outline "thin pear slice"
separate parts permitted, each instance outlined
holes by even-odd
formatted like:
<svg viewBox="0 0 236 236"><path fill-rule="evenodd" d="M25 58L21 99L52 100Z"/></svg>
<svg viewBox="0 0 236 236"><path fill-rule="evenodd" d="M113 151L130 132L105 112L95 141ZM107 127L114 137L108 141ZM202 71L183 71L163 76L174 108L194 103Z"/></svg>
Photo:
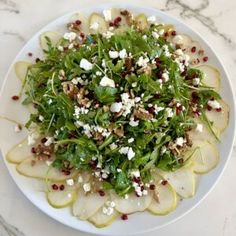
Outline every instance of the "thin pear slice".
<svg viewBox="0 0 236 236"><path fill-rule="evenodd" d="M208 141L208 142L212 143L216 143L217 141L217 140L211 131L207 126L207 125L203 123L200 119L194 119L195 123L202 126L202 130L200 131L195 128L194 128L188 132L189 137L192 141L193 142L193 146L195 146L195 141L200 140ZM213 130L217 137L219 137L219 131L214 127L212 127Z"/></svg>
<svg viewBox="0 0 236 236"><path fill-rule="evenodd" d="M25 61L17 61L15 64L15 72L18 78L23 82L26 76L27 72L29 66L33 64L32 63Z"/></svg>
<svg viewBox="0 0 236 236"><path fill-rule="evenodd" d="M55 32L51 31L49 31L42 33L40 36L40 45L43 50L48 50L48 42L46 38L49 38L50 39L53 46L56 46L59 41L60 40L62 36L59 34Z"/></svg>
<svg viewBox="0 0 236 236"><path fill-rule="evenodd" d="M193 168L194 172L199 173L199 174L206 173L215 168L219 161L219 153L215 145L208 143L210 142L204 142L200 141L195 144L197 148L196 149L192 157L193 159Z"/></svg>
<svg viewBox="0 0 236 236"><path fill-rule="evenodd" d="M107 193L105 196L101 196L97 193L88 192L87 194L85 193L83 189L80 189L78 193L78 196L76 201L74 202L73 207L73 215L78 217L78 218L82 220L86 220L95 214L105 203L109 198L109 196Z"/></svg>
<svg viewBox="0 0 236 236"><path fill-rule="evenodd" d="M191 37L185 34L179 34L170 39L170 43L171 42L175 44L180 46L182 50L186 50L188 46L192 41ZM176 40L179 39L181 40Z"/></svg>
<svg viewBox="0 0 236 236"><path fill-rule="evenodd" d="M177 193L184 198L188 198L192 197L195 193L195 179L193 171L194 170L190 167L184 167L172 172L167 172L160 170L158 172L164 179L168 181L168 182Z"/></svg>
<svg viewBox="0 0 236 236"><path fill-rule="evenodd" d="M173 189L169 184L164 185L160 183L156 185L156 189L154 191L154 196L151 203L148 208L149 211L154 214L159 215L165 215L172 211L176 208L177 202L176 192Z"/></svg>
<svg viewBox="0 0 236 236"><path fill-rule="evenodd" d="M25 176L30 177L42 179L47 179L57 181L63 181L63 180L71 178L76 175L76 171L73 171L69 174L71 175L66 175L62 172L53 167L47 165L47 164L45 161L37 160L33 157L28 157L28 158L24 160L19 164L16 166L16 170L21 174Z"/></svg>
<svg viewBox="0 0 236 236"><path fill-rule="evenodd" d="M113 208L113 213L110 215L104 214L103 211L103 207L106 207L104 204L95 214L88 219L91 223L93 223L96 227L101 228L105 227L109 225L114 221L120 216L120 213Z"/></svg>
<svg viewBox="0 0 236 236"><path fill-rule="evenodd" d="M204 85L214 88L214 90L219 91L220 89L220 73L215 67L208 65L201 65L197 67L195 67L203 72L203 81L202 81Z"/></svg>
<svg viewBox="0 0 236 236"><path fill-rule="evenodd" d="M197 64L198 66L200 62L202 57L204 56L200 55L199 56L199 51L202 50L203 50L202 47L199 42L195 41L191 41L187 46L186 50L183 52L188 55L189 55L190 59L190 62L192 65L193 66ZM194 52L192 51L193 47L195 47L195 51ZM197 58L200 61L196 62Z"/></svg>
<svg viewBox="0 0 236 236"><path fill-rule="evenodd" d="M228 124L229 120L229 107L223 100L219 100L221 101L217 101L220 103L222 111L221 109L220 113L213 109L210 111L207 110L206 113L206 115L210 122L213 122L213 127L215 127L217 129L222 133L224 131Z"/></svg>
<svg viewBox="0 0 236 236"><path fill-rule="evenodd" d="M76 20L80 20L81 22L80 27L80 31L86 34L89 34L90 33L89 28L89 21L87 16L82 14L83 13L78 13L80 12L76 13L73 15L72 16L70 19L71 22L75 22Z"/></svg>
<svg viewBox="0 0 236 236"><path fill-rule="evenodd" d="M31 147L29 146L28 145L27 139L24 139L24 140L17 144L12 148L9 151L6 155L6 158L8 162L17 164L21 162L27 158L31 153Z"/></svg>
<svg viewBox="0 0 236 236"><path fill-rule="evenodd" d="M148 192L148 195L137 197L135 193L132 193L127 196L130 196L126 199L117 195L116 193L112 193L111 195L112 201L116 202L115 203L115 209L119 212L125 214L129 214L131 213L144 211L150 204L152 200L152 196L151 192Z"/></svg>
<svg viewBox="0 0 236 236"><path fill-rule="evenodd" d="M64 188L65 189L61 191L60 189L56 190L54 190L51 188L47 193L47 199L50 205L55 208L62 208L66 207L72 203L76 198L76 191L75 187L72 187L67 185L63 183L51 183L51 185L56 184L59 186L62 184L63 184Z"/></svg>
<svg viewBox="0 0 236 236"><path fill-rule="evenodd" d="M149 25L148 24L147 18L145 14L139 14L135 19L137 28L142 31L148 28Z"/></svg>
<svg viewBox="0 0 236 236"><path fill-rule="evenodd" d="M93 13L93 15L92 13L89 19L89 23L90 33L94 34L99 33L103 33L107 32L108 29L107 24L105 20L101 15L97 13ZM97 23L98 25L97 29L93 28L94 24L95 26Z"/></svg>

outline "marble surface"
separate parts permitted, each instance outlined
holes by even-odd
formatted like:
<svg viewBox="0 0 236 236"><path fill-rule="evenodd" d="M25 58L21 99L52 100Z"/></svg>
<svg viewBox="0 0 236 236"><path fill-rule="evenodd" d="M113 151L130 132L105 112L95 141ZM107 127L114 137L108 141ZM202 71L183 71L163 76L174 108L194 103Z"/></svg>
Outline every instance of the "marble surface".
<svg viewBox="0 0 236 236"><path fill-rule="evenodd" d="M145 6L155 7L164 11L182 20L204 36L211 44L221 59L228 71L233 84L234 91L236 91L236 34L234 21L236 9L236 0L230 0L224 1L220 0L164 0L160 1L156 0L145 0ZM21 48L39 29L52 20L68 12L96 3L116 2L118 1L88 0L39 0L0 0L0 85L2 82L5 74L11 62L17 53ZM236 146L235 147L231 159L222 177L215 188L199 206L180 220L158 231L147 234L142 236L162 235L163 236L174 235L197 235L232 236L236 235L236 203L235 199L236 193L235 182L236 174L235 170L236 162ZM87 234L73 230L55 221L47 216L29 202L19 190L12 180L7 171L1 157L0 159L0 236L43 236L50 236L54 235L61 236L87 236ZM139 5L144 5L144 1L132 0L128 2ZM127 1L118 0L121 2L127 2Z"/></svg>

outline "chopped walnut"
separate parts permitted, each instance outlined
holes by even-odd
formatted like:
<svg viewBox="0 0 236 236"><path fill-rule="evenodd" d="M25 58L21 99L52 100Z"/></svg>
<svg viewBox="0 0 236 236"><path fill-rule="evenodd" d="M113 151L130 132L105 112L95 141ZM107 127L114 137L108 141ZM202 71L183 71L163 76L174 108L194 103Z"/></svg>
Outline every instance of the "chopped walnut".
<svg viewBox="0 0 236 236"><path fill-rule="evenodd" d="M127 10L124 10L119 13L124 16L128 25L130 26L133 25L134 21L134 18L132 14Z"/></svg>
<svg viewBox="0 0 236 236"><path fill-rule="evenodd" d="M67 28L71 31L76 32L80 31L80 25L75 23L76 22L71 22L67 24Z"/></svg>
<svg viewBox="0 0 236 236"><path fill-rule="evenodd" d="M143 73L150 76L152 73L152 67L149 65L145 66L147 67L141 68L136 72L139 74L143 74Z"/></svg>
<svg viewBox="0 0 236 236"><path fill-rule="evenodd" d="M109 112L110 109L109 106L105 106L104 104L103 109L104 112Z"/></svg>
<svg viewBox="0 0 236 236"><path fill-rule="evenodd" d="M68 81L67 82L63 82L62 84L63 88L63 92L71 98L73 98L77 95L78 91L78 89L72 82Z"/></svg>
<svg viewBox="0 0 236 236"><path fill-rule="evenodd" d="M146 110L142 108L138 108L138 109L134 111L134 117L135 117L142 120L148 120L153 118L153 114L150 113Z"/></svg>
<svg viewBox="0 0 236 236"><path fill-rule="evenodd" d="M119 137L123 137L124 135L124 129L122 125L121 127L117 128L114 129L114 133Z"/></svg>
<svg viewBox="0 0 236 236"><path fill-rule="evenodd" d="M100 141L103 140L103 137L101 133L97 132L96 131L93 135L94 140Z"/></svg>

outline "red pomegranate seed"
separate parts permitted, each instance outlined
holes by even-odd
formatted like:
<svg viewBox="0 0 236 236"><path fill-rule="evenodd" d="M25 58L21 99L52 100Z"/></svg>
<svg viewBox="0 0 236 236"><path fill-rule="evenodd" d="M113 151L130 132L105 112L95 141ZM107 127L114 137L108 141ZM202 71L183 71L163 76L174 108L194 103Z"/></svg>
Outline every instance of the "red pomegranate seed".
<svg viewBox="0 0 236 236"><path fill-rule="evenodd" d="M32 57L33 55L30 51L28 54L29 57Z"/></svg>
<svg viewBox="0 0 236 236"><path fill-rule="evenodd" d="M176 31L172 31L171 34L172 36L176 36L177 32Z"/></svg>
<svg viewBox="0 0 236 236"><path fill-rule="evenodd" d="M138 183L142 182L141 181L140 177L134 177L133 180L134 182Z"/></svg>
<svg viewBox="0 0 236 236"><path fill-rule="evenodd" d="M148 107L148 112L151 114L155 114L155 108L154 107L150 107L149 109Z"/></svg>
<svg viewBox="0 0 236 236"><path fill-rule="evenodd" d="M31 148L31 153L36 154L36 148L34 147Z"/></svg>
<svg viewBox="0 0 236 236"><path fill-rule="evenodd" d="M222 108L217 108L216 110L217 112L221 112L222 110Z"/></svg>
<svg viewBox="0 0 236 236"><path fill-rule="evenodd" d="M121 217L122 220L128 220L128 215L127 214L123 214Z"/></svg>
<svg viewBox="0 0 236 236"><path fill-rule="evenodd" d="M191 52L194 53L196 52L196 47L194 45L191 49Z"/></svg>
<svg viewBox="0 0 236 236"><path fill-rule="evenodd" d="M78 26L79 25L82 23L80 20L76 20L75 22Z"/></svg>
<svg viewBox="0 0 236 236"><path fill-rule="evenodd" d="M15 95L11 97L13 99L11 100L17 101L15 100L19 100L19 96Z"/></svg>
<svg viewBox="0 0 236 236"><path fill-rule="evenodd" d="M60 189L62 192L65 188L65 186L64 185L60 185Z"/></svg>
<svg viewBox="0 0 236 236"><path fill-rule="evenodd" d="M105 192L103 190L99 190L98 192L101 197L105 196Z"/></svg>
<svg viewBox="0 0 236 236"><path fill-rule="evenodd" d="M149 188L151 190L155 190L155 187L157 187L153 184L151 184Z"/></svg>
<svg viewBox="0 0 236 236"><path fill-rule="evenodd" d="M84 38L85 36L85 35L82 31L80 34L81 38Z"/></svg>
<svg viewBox="0 0 236 236"><path fill-rule="evenodd" d="M141 186L141 191L143 191L144 190L144 186Z"/></svg>
<svg viewBox="0 0 236 236"><path fill-rule="evenodd" d="M212 107L208 105L207 106L207 110L210 111L212 110Z"/></svg>
<svg viewBox="0 0 236 236"><path fill-rule="evenodd" d="M206 62L208 61L208 57L206 55L204 58L203 56L203 61Z"/></svg>
<svg viewBox="0 0 236 236"><path fill-rule="evenodd" d="M54 184L51 186L53 190L58 190L58 185Z"/></svg>
<svg viewBox="0 0 236 236"><path fill-rule="evenodd" d="M164 180L160 183L165 186L167 183L168 185L168 181L166 180Z"/></svg>
<svg viewBox="0 0 236 236"><path fill-rule="evenodd" d="M118 16L115 20L119 22L123 19L122 18Z"/></svg>
<svg viewBox="0 0 236 236"><path fill-rule="evenodd" d="M68 170L62 170L63 174L66 175L70 175L71 172Z"/></svg>

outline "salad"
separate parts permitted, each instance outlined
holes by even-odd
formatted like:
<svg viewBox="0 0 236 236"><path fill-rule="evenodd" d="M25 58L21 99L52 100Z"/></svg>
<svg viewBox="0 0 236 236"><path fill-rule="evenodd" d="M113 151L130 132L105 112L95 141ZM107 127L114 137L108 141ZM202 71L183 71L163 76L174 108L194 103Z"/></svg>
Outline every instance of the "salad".
<svg viewBox="0 0 236 236"><path fill-rule="evenodd" d="M22 105L28 107L30 114L29 119L25 126L29 132L28 137L9 151L7 157L8 161L17 164L16 168L19 173L26 176L40 179L45 182L45 192L49 203L54 207L59 208L71 206L73 215L82 220L88 220L98 227L106 226L119 217L125 221L131 213L147 210L156 215L164 215L176 209L179 199L193 197L195 192L195 175L206 173L214 168L220 159L217 144L220 140L220 135L228 125L229 108L220 95L220 74L216 68L207 64L209 59L201 45L186 35L176 31L173 25L156 22L156 16L135 15L126 9L109 9L100 14L95 12L88 17L78 14L72 17L64 34L53 32L46 32L41 35L40 42L44 55L33 62L18 61L15 66L16 73L22 81L22 89L19 95L12 96L13 102L22 101ZM21 128L18 124L15 132L20 132ZM30 51L29 58L36 57Z"/></svg>

